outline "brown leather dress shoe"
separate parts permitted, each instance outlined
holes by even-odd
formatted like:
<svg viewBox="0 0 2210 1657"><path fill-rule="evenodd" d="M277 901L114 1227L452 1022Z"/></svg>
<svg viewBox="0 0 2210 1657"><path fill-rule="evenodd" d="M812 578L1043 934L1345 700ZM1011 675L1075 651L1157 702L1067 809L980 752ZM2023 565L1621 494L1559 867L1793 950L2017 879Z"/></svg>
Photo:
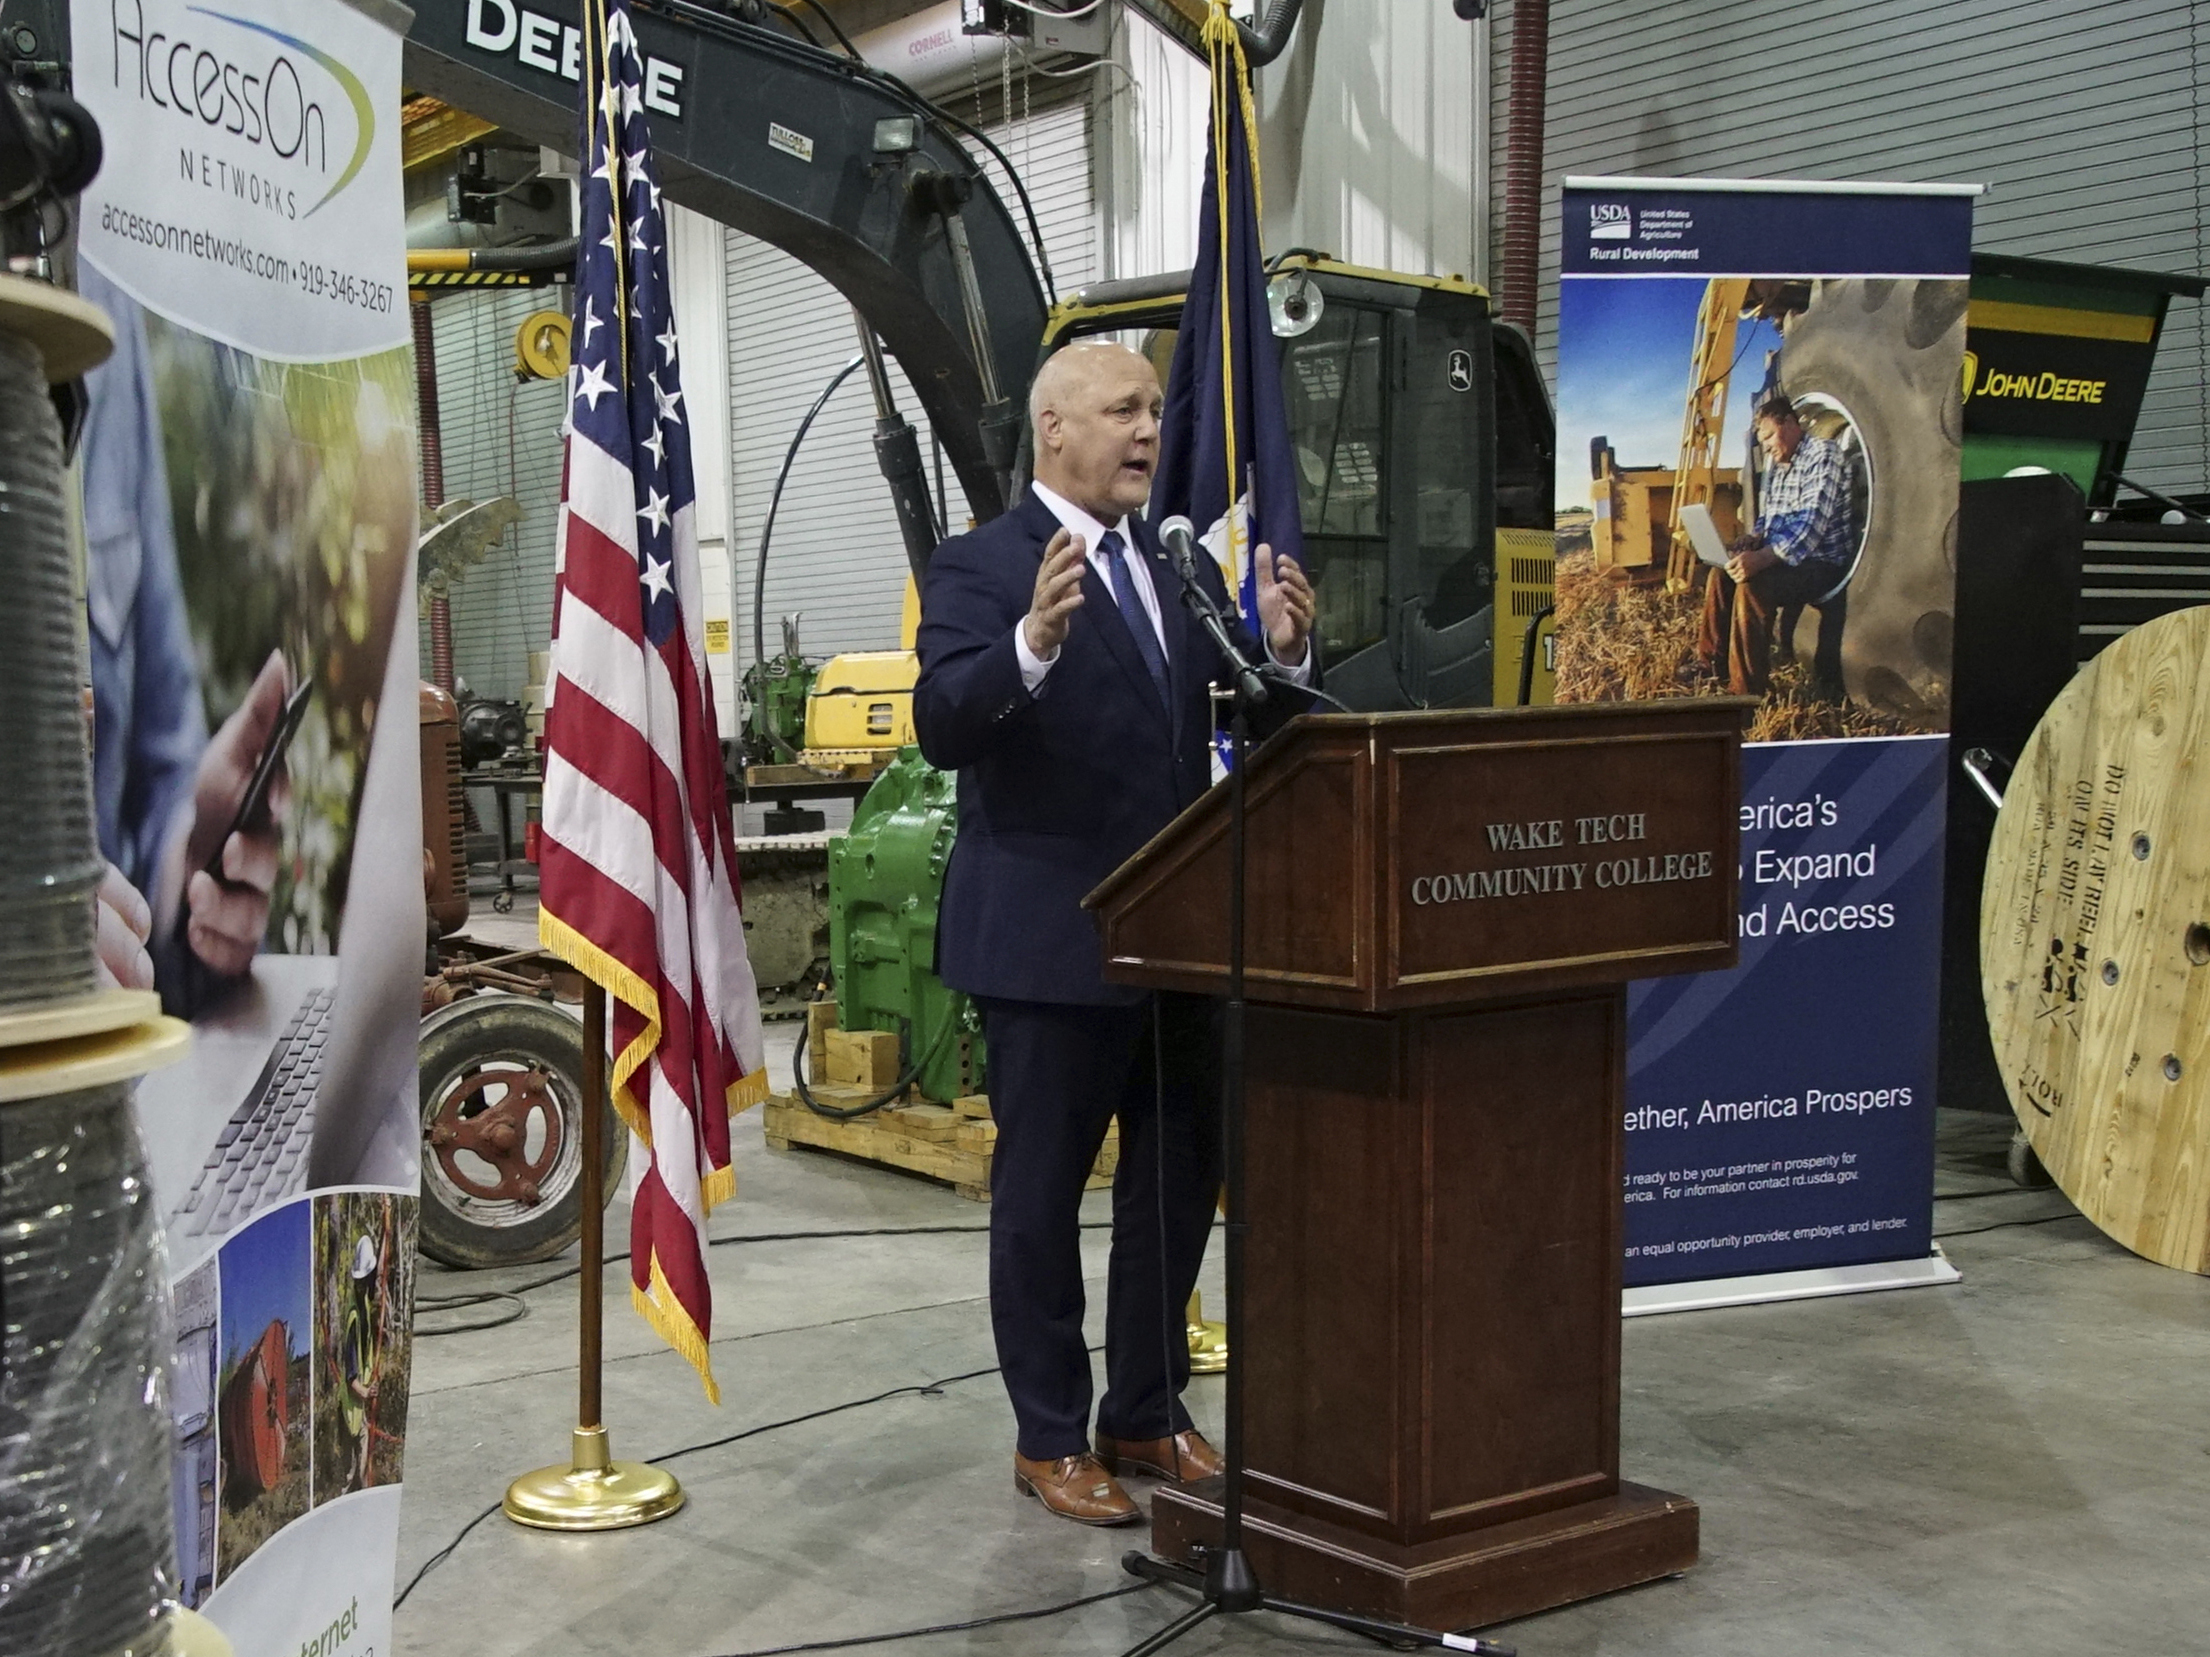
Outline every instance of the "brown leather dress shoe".
<svg viewBox="0 0 2210 1657"><path fill-rule="evenodd" d="M1037 1498L1050 1511L1080 1523L1096 1526L1114 1526L1141 1519L1141 1511L1094 1455L1078 1454L1043 1462L1015 1455L1015 1488Z"/></svg>
<svg viewBox="0 0 2210 1657"><path fill-rule="evenodd" d="M1224 1460L1202 1435L1191 1428L1170 1438L1145 1441L1118 1440L1101 1433L1097 1435L1097 1459L1108 1472L1133 1471L1147 1473L1166 1479L1185 1482L1216 1476L1224 1471Z"/></svg>

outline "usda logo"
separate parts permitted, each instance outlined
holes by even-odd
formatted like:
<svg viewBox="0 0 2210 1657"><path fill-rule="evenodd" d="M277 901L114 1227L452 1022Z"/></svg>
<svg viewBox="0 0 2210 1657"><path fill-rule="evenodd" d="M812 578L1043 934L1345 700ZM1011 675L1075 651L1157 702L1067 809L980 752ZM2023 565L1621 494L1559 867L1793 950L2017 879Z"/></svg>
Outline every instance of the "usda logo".
<svg viewBox="0 0 2210 1657"><path fill-rule="evenodd" d="M1625 203L1591 204L1589 236L1591 240L1626 240L1631 238L1633 230L1631 208Z"/></svg>

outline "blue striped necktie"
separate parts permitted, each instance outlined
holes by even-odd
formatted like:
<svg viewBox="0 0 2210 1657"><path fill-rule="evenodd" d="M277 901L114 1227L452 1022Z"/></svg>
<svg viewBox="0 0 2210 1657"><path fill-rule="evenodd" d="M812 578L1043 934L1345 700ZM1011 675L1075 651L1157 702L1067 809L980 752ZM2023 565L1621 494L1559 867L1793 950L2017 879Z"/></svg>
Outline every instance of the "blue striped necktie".
<svg viewBox="0 0 2210 1657"><path fill-rule="evenodd" d="M1156 631L1136 591L1132 556L1119 532L1108 530L1099 544L1107 556L1112 569L1112 584L1118 609L1154 682L1164 704L1168 698L1167 675L1163 651Z"/></svg>

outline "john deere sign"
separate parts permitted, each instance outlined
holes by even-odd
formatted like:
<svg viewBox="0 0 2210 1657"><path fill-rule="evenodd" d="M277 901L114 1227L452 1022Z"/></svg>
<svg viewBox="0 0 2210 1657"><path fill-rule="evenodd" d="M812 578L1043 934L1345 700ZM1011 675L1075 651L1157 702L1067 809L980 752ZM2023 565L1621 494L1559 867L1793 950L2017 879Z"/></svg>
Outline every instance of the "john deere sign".
<svg viewBox="0 0 2210 1657"><path fill-rule="evenodd" d="M1968 432L2122 440L2132 433L2154 356L2152 319L1974 301L1964 377L1965 425ZM2033 320L2047 319L2050 325L2118 326L2139 334L2137 339L2020 331L1981 325L1983 312L2034 312Z"/></svg>
<svg viewBox="0 0 2210 1657"><path fill-rule="evenodd" d="M2109 505L2140 413L2162 323L2172 296L2198 297L2206 286L2201 278L1976 253L1973 259L1967 347L1963 371L1964 478L2001 477L2022 468L2041 468L2070 476L2091 505Z"/></svg>

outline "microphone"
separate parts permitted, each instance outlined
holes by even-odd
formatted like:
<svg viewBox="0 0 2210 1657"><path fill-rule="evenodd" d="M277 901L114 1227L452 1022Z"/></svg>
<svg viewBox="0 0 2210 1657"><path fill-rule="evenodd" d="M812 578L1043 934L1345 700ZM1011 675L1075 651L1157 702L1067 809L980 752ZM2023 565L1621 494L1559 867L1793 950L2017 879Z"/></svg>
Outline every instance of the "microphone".
<svg viewBox="0 0 2210 1657"><path fill-rule="evenodd" d="M1157 532L1163 544L1172 556L1178 572L1187 580L1195 578L1195 532L1193 523L1187 515L1177 514L1166 519L1159 527Z"/></svg>
<svg viewBox="0 0 2210 1657"><path fill-rule="evenodd" d="M1236 681L1245 706L1254 708L1268 700L1262 674L1235 644L1220 613L1199 581L1194 524L1186 515L1176 514L1163 521L1155 531L1171 556L1182 587L1184 603L1210 639Z"/></svg>

